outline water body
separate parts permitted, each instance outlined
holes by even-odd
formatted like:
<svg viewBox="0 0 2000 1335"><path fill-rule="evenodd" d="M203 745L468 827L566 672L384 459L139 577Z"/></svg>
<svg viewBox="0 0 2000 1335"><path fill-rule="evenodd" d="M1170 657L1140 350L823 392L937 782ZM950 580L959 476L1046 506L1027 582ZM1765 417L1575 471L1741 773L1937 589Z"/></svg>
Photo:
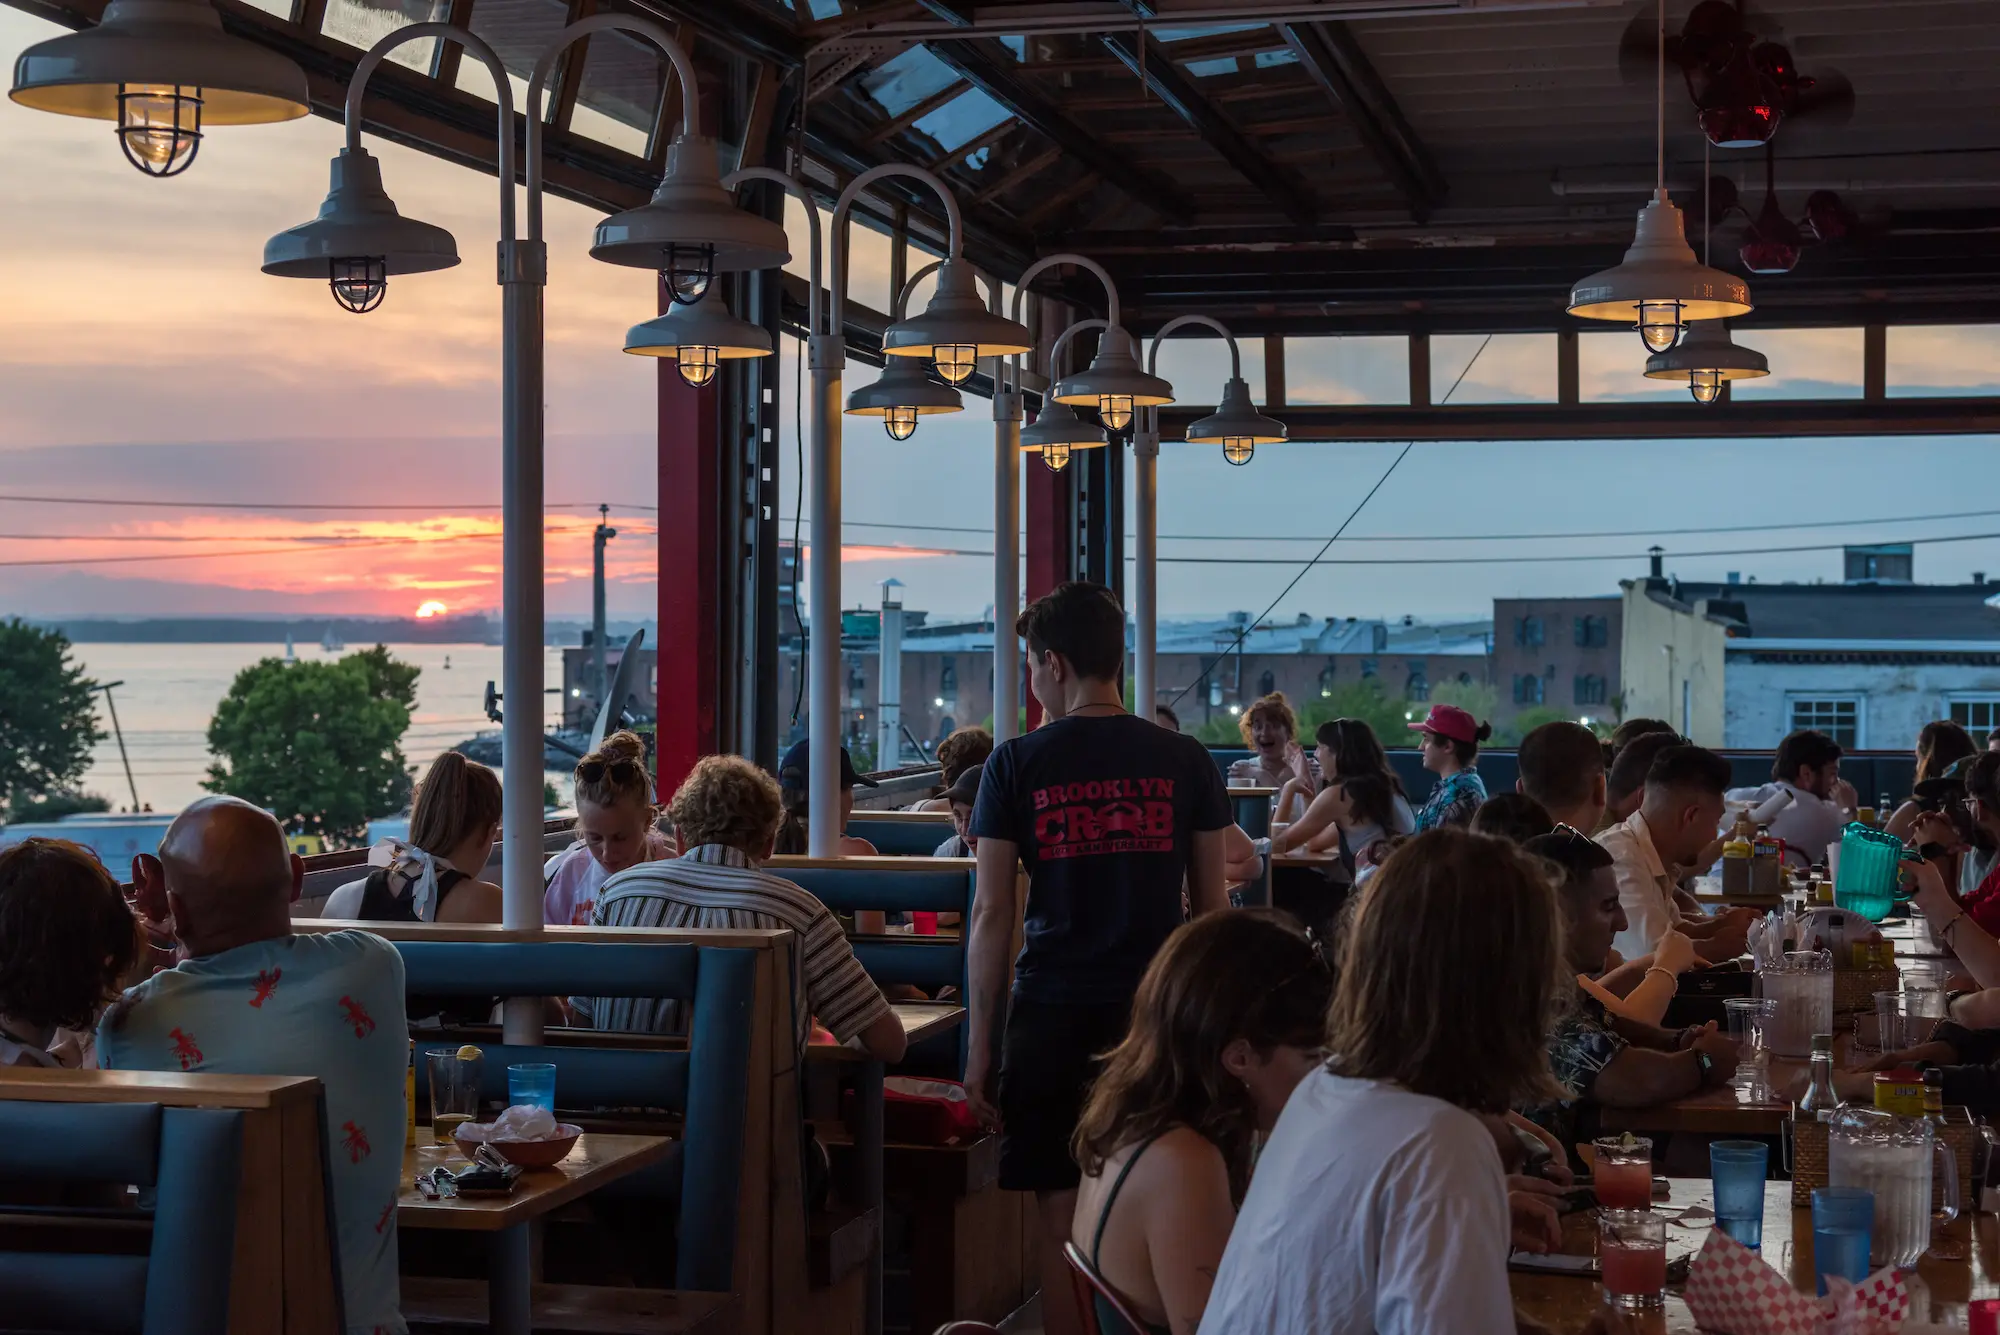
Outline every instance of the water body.
<svg viewBox="0 0 2000 1335"><path fill-rule="evenodd" d="M210 717L239 671L262 658L284 656L282 645L177 643L167 644L96 643L73 646L73 655L96 681L124 681L113 691L140 802L160 811L175 810L205 794L200 784L210 760L205 738ZM402 744L406 757L421 770L437 753L474 734L498 728L483 715L485 683L500 683L502 649L495 644L390 645L393 656L423 669L417 683L417 708ZM133 802L102 693L98 697L98 722L105 735L96 747L83 786L123 809ZM552 687L561 683L561 649L552 647L545 653L545 681ZM297 659L330 661L341 655L324 653L315 641L296 645ZM559 721L559 703L554 695L543 696L544 725Z"/></svg>

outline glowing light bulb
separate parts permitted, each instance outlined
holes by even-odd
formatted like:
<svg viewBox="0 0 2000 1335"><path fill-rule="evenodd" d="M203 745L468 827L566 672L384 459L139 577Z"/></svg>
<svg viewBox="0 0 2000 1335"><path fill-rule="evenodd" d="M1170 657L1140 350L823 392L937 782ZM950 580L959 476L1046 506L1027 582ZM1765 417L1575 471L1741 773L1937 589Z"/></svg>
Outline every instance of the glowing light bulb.
<svg viewBox="0 0 2000 1335"><path fill-rule="evenodd" d="M933 349L933 358L939 374L948 382L955 385L962 383L973 373L976 363L976 347L962 344L940 344Z"/></svg>
<svg viewBox="0 0 2000 1335"><path fill-rule="evenodd" d="M678 348L676 360L679 373L684 382L693 387L699 388L707 385L715 378L718 364L718 350L715 346L693 345L683 345Z"/></svg>
<svg viewBox="0 0 2000 1335"><path fill-rule="evenodd" d="M1691 394L1696 401L1705 404L1714 402L1719 398L1723 385L1723 379L1720 373L1714 370L1692 370L1689 374L1689 385Z"/></svg>
<svg viewBox="0 0 2000 1335"><path fill-rule="evenodd" d="M706 294L713 277L714 246L710 245L691 246L671 243L667 249L667 258L661 274L674 301L681 304L692 304Z"/></svg>
<svg viewBox="0 0 2000 1335"><path fill-rule="evenodd" d="M1041 453L1042 462L1051 472L1060 472L1070 460L1071 446L1065 443L1056 443L1044 446Z"/></svg>
<svg viewBox="0 0 2000 1335"><path fill-rule="evenodd" d="M891 406L886 412L884 419L885 430L893 440L905 440L911 437L918 425L918 410L912 406Z"/></svg>
<svg viewBox="0 0 2000 1335"><path fill-rule="evenodd" d="M1123 431L1131 422L1134 410L1133 398L1129 395L1114 395L1108 394L1099 396L1098 405L1101 421L1106 428L1114 432Z"/></svg>
<svg viewBox="0 0 2000 1335"><path fill-rule="evenodd" d="M1684 329L1681 319L1681 303L1677 301L1640 301L1638 305L1638 328L1645 346L1652 352L1662 352L1676 345Z"/></svg>
<svg viewBox="0 0 2000 1335"><path fill-rule="evenodd" d="M119 112L116 134L129 161L144 173L157 177L173 176L186 169L193 161L201 140L200 117L202 102L200 89L173 85L121 84L117 96Z"/></svg>
<svg viewBox="0 0 2000 1335"><path fill-rule="evenodd" d="M1247 437L1226 437L1223 441L1223 454L1228 463L1239 466L1245 465L1252 459L1254 452L1254 441Z"/></svg>
<svg viewBox="0 0 2000 1335"><path fill-rule="evenodd" d="M387 282L385 260L381 257L348 257L329 260L329 286L336 301L344 308L355 313L365 313L378 307L385 297Z"/></svg>

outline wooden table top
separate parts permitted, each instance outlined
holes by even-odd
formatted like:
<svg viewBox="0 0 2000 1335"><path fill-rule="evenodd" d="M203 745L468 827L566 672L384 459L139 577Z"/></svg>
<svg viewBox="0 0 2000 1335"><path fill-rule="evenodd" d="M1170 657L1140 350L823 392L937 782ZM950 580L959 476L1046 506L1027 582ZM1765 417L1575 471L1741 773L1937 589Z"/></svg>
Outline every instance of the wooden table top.
<svg viewBox="0 0 2000 1335"><path fill-rule="evenodd" d="M1990 1214L1961 1218L1941 1230L1910 1284L1915 1318L1964 1325L1968 1300L2000 1296L2000 1221ZM1514 1272L1509 1279L1519 1312L1545 1323L1561 1335L1579 1331L1602 1303L1602 1286L1596 1277ZM1813 1292L1810 1209L1793 1210L1790 1182L1776 1181L1767 1184L1762 1255L1802 1292ZM1645 1335L1693 1335L1698 1329L1682 1298L1670 1290L1665 1307L1639 1316L1633 1325ZM1708 1179L1672 1179L1672 1196L1654 1207L1670 1212L1698 1204L1712 1210L1714 1196ZM1564 1218L1564 1251L1586 1255L1596 1247L1593 1214L1583 1211ZM1709 1232L1709 1224L1668 1223L1669 1258L1700 1250Z"/></svg>
<svg viewBox="0 0 2000 1335"><path fill-rule="evenodd" d="M1670 1103L1641 1108L1600 1108L1603 1132L1634 1131L1644 1133L1677 1131L1721 1136L1762 1136L1779 1134L1790 1113L1790 1104L1780 1096L1753 1101L1733 1086L1727 1085L1686 1096ZM1776 1092L1786 1088L1794 1073L1808 1069L1808 1061L1782 1058L1770 1056L1768 1085Z"/></svg>
<svg viewBox="0 0 2000 1335"><path fill-rule="evenodd" d="M456 1147L428 1144L429 1128L418 1127L419 1145L405 1147L397 1216L399 1227L494 1232L540 1217L600 1187L664 1159L673 1141L663 1136L587 1133L580 1137L568 1156L552 1168L527 1170L508 1197L457 1197L435 1201L425 1200L413 1184L416 1174L444 1164L456 1171L469 1163Z"/></svg>
<svg viewBox="0 0 2000 1335"><path fill-rule="evenodd" d="M951 1030L964 1021L966 1009L955 1004L934 1002L891 1002L890 1007L903 1026L907 1043L913 1045L920 1041ZM808 1060L855 1062L867 1060L867 1054L845 1044L813 1043L806 1048Z"/></svg>
<svg viewBox="0 0 2000 1335"><path fill-rule="evenodd" d="M1299 866L1322 866L1340 862L1340 854L1335 851L1315 851L1308 848L1270 856L1274 867Z"/></svg>

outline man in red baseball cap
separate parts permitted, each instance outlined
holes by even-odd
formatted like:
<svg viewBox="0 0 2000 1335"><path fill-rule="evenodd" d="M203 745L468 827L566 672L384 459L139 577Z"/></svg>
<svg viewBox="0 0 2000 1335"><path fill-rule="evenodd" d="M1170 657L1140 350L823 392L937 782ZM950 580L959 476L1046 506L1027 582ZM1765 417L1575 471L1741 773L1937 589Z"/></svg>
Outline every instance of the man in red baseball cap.
<svg viewBox="0 0 2000 1335"><path fill-rule="evenodd" d="M1470 712L1453 705L1435 704L1424 720L1408 724L1409 729L1423 734L1419 744L1424 768L1440 776L1437 784L1416 814L1417 833L1446 825L1469 826L1478 807L1486 800L1486 789L1475 768L1478 745L1492 734L1490 725L1478 722Z"/></svg>

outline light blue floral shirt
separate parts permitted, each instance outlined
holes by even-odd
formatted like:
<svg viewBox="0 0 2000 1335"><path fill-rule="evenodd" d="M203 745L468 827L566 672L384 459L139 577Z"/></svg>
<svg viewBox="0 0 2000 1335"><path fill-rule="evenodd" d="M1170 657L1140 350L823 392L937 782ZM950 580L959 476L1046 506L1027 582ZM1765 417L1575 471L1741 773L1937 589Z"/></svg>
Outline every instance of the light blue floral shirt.
<svg viewBox="0 0 2000 1335"><path fill-rule="evenodd" d="M1440 781L1416 813L1416 829L1418 833L1448 825L1469 827L1477 808L1486 800L1487 794L1482 780L1474 767L1467 767Z"/></svg>

